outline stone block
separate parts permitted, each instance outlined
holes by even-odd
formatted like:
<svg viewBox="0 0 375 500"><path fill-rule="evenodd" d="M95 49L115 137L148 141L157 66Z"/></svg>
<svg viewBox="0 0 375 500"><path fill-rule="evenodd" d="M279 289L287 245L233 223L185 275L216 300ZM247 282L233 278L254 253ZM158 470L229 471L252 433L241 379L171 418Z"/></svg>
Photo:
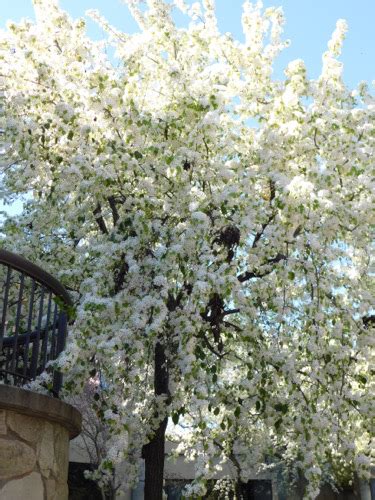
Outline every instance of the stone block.
<svg viewBox="0 0 375 500"><path fill-rule="evenodd" d="M7 418L8 427L24 440L29 442L34 443L39 439L43 431L44 422L36 418L9 411L8 414L8 420Z"/></svg>
<svg viewBox="0 0 375 500"><path fill-rule="evenodd" d="M58 483L56 489L55 494L53 498L53 500L68 500L68 497L69 491L67 483Z"/></svg>
<svg viewBox="0 0 375 500"><path fill-rule="evenodd" d="M47 479L46 481L45 479L46 495L46 500L54 500L55 496L56 488L56 481L53 479Z"/></svg>
<svg viewBox="0 0 375 500"><path fill-rule="evenodd" d="M0 410L0 435L6 435L7 431L6 420L5 421L6 415L6 411L4 410Z"/></svg>
<svg viewBox="0 0 375 500"><path fill-rule="evenodd" d="M35 465L36 457L33 449L29 446L22 442L8 439L0 439L0 480L10 479L17 476L20 476L32 471Z"/></svg>
<svg viewBox="0 0 375 500"><path fill-rule="evenodd" d="M8 482L0 491L0 500L19 500L23 499L32 500L44 500L44 488L40 473L34 472L29 475L19 479Z"/></svg>
<svg viewBox="0 0 375 500"><path fill-rule="evenodd" d="M61 426L56 425L54 429L54 452L55 458L54 469L53 469L55 477L61 482L66 482L68 474L69 458L69 434L67 430Z"/></svg>
<svg viewBox="0 0 375 500"><path fill-rule="evenodd" d="M54 437L53 426L50 422L45 422L43 433L41 437L40 441L37 446L37 450L38 460L40 470L44 477L48 478L54 466Z"/></svg>

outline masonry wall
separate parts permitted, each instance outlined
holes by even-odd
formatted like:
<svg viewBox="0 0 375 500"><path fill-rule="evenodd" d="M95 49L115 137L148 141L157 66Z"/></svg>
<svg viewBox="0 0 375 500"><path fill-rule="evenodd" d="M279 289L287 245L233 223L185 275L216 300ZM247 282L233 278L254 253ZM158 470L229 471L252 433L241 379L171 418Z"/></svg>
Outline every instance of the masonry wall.
<svg viewBox="0 0 375 500"><path fill-rule="evenodd" d="M69 436L68 430L57 423L53 423L39 418L18 414L12 411L0 410L0 498L6 500L26 498L28 500L63 500L68 498L68 492L67 483Z"/></svg>
<svg viewBox="0 0 375 500"><path fill-rule="evenodd" d="M70 406L54 398L13 387L0 385L0 500L68 500L68 489L67 482L69 459L69 440L80 432L81 418L79 412Z"/></svg>

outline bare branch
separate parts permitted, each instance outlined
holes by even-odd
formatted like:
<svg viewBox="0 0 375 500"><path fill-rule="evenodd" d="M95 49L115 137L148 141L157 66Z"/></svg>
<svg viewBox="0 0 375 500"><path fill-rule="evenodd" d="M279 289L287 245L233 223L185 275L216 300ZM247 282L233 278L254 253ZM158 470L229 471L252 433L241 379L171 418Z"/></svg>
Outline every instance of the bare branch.
<svg viewBox="0 0 375 500"><path fill-rule="evenodd" d="M61 47L57 39L54 40L55 45L59 52L60 53L62 53L63 52Z"/></svg>
<svg viewBox="0 0 375 500"><path fill-rule="evenodd" d="M114 292L115 294L119 293L121 290L123 286L126 274L127 274L129 267L125 259L125 254L121 254L121 262L119 268L116 269L115 274L114 283L115 281Z"/></svg>
<svg viewBox="0 0 375 500"><path fill-rule="evenodd" d="M219 352L215 349L207 338L206 334L204 333L203 332L202 336L205 344L208 349L219 358L222 359L225 355L225 353Z"/></svg>
<svg viewBox="0 0 375 500"><path fill-rule="evenodd" d="M241 333L243 331L242 328L237 325L234 324L234 323L226 321L224 321L223 324L228 327L232 328L239 333Z"/></svg>
<svg viewBox="0 0 375 500"><path fill-rule="evenodd" d="M275 216L275 213L272 213L266 222L262 224L262 226L261 230L257 232L254 238L253 245L252 243L252 248L254 248L256 247L258 242L264 233L265 230L270 223L271 223ZM274 190L273 192L273 198L275 195ZM272 187L271 189L271 197L272 195Z"/></svg>
<svg viewBox="0 0 375 500"><path fill-rule="evenodd" d="M236 314L240 312L240 309L238 308L234 309L232 309L223 311L223 314L221 315L225 316L233 314Z"/></svg>
<svg viewBox="0 0 375 500"><path fill-rule="evenodd" d="M106 224L102 215L102 209L100 204L99 201L96 207L93 212L96 221L99 227L100 231L104 234L108 234L108 230Z"/></svg>
<svg viewBox="0 0 375 500"><path fill-rule="evenodd" d="M320 147L317 141L317 128L314 129L314 134L313 138L315 147L318 149L320 149Z"/></svg>
<svg viewBox="0 0 375 500"><path fill-rule="evenodd" d="M115 197L113 196L111 196L107 198L112 212L113 222L114 225L116 225L119 219L119 214L117 209Z"/></svg>
<svg viewBox="0 0 375 500"><path fill-rule="evenodd" d="M247 271L237 276L237 279L242 283L249 280L257 278L261 278L270 274L274 270L272 269L268 271ZM283 260L286 260L287 258L288 257L283 254L279 253L275 257L270 259L266 261L263 265L268 265L275 264Z"/></svg>

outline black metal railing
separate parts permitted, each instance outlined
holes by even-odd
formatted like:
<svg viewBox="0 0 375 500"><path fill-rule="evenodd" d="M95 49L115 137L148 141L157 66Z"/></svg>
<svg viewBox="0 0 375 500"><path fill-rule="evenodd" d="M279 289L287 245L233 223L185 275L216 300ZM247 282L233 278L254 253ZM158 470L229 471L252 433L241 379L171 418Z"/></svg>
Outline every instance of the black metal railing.
<svg viewBox="0 0 375 500"><path fill-rule="evenodd" d="M72 304L68 293L58 280L51 275L22 257L4 250L0 250L0 292L0 383L22 386L33 380L47 369L52 372L52 393L57 396L62 385L62 376L60 372L47 366L49 362L55 360L65 347L67 328L68 311Z"/></svg>

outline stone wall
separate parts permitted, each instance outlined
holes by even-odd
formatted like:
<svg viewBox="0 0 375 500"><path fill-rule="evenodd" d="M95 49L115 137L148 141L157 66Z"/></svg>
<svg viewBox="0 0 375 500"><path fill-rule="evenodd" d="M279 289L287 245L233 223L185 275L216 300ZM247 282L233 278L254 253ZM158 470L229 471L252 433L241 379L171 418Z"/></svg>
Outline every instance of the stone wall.
<svg viewBox="0 0 375 500"><path fill-rule="evenodd" d="M79 432L80 422L80 416L76 410L62 402L52 398L13 387L0 386L0 500L68 500L67 480L69 459L69 440ZM6 393L17 396L6 401ZM23 398L23 405L19 404ZM32 399L32 405L28 405Z"/></svg>

